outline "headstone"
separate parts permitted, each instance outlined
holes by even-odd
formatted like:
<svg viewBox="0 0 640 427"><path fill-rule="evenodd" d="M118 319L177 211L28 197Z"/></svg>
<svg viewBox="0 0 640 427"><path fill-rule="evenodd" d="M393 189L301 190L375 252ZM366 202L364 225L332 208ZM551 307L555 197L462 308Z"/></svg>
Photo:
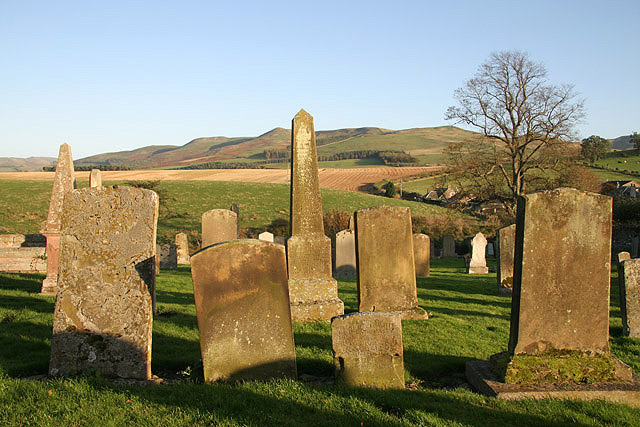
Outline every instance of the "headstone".
<svg viewBox="0 0 640 427"><path fill-rule="evenodd" d="M292 316L293 320L305 321L326 320L344 313L344 304L338 297L337 282L332 276L331 241L324 233L321 199L318 175L318 167L313 119L306 111L302 110L292 120L291 190L290 207L290 237L287 241L287 254L289 278L289 290Z"/></svg>
<svg viewBox="0 0 640 427"><path fill-rule="evenodd" d="M278 244L285 245L285 240L284 236L275 236L274 238L274 242Z"/></svg>
<svg viewBox="0 0 640 427"><path fill-rule="evenodd" d="M239 207L235 202L231 204L230 210L236 214L237 234L237 238L240 238L240 220Z"/></svg>
<svg viewBox="0 0 640 427"><path fill-rule="evenodd" d="M281 377L296 378L295 352L287 284L287 269L285 259L285 250L283 246L258 240L235 240L202 249L191 257L191 267L205 381L214 381L220 379L240 380L265 379Z"/></svg>
<svg viewBox="0 0 640 427"><path fill-rule="evenodd" d="M496 231L497 253L497 285L499 294L511 294L513 287L513 274L514 262L515 240L516 224L511 225L500 229Z"/></svg>
<svg viewBox="0 0 640 427"><path fill-rule="evenodd" d="M437 252L434 240L432 239L430 239L430 256L432 259L437 257Z"/></svg>
<svg viewBox="0 0 640 427"><path fill-rule="evenodd" d="M331 330L333 353L336 381L354 387L401 388L405 387L404 374L402 332L401 317L386 313L364 312L366 313L353 313L333 318L331 322Z"/></svg>
<svg viewBox="0 0 640 427"><path fill-rule="evenodd" d="M487 242L486 252L486 256L491 256L491 257L495 256L494 244L493 242L489 242L488 244Z"/></svg>
<svg viewBox="0 0 640 427"><path fill-rule="evenodd" d="M258 235L258 239L264 241L270 242L274 242L274 235L266 230Z"/></svg>
<svg viewBox="0 0 640 427"><path fill-rule="evenodd" d="M486 251L487 241L482 232L478 232L471 241L472 253L469 265L468 274L488 274L488 268L486 264L486 260L485 255Z"/></svg>
<svg viewBox="0 0 640 427"><path fill-rule="evenodd" d="M355 280L357 276L356 271L356 259L355 236L355 231L349 229L341 231L336 234L335 263L335 275L337 279Z"/></svg>
<svg viewBox="0 0 640 427"><path fill-rule="evenodd" d="M174 244L163 244L161 245L157 245L156 251L158 258L158 267L161 269L177 269L177 246Z"/></svg>
<svg viewBox="0 0 640 427"><path fill-rule="evenodd" d="M444 235L442 241L443 241L442 256L443 258L450 257L456 257L455 246L455 241L452 235Z"/></svg>
<svg viewBox="0 0 640 427"><path fill-rule="evenodd" d="M410 209L405 207L393 207L384 206L358 210L355 215L357 255L358 265L358 312L390 312L399 314L405 319L426 319L429 315L418 306Z"/></svg>
<svg viewBox="0 0 640 427"><path fill-rule="evenodd" d="M175 237L175 242L177 253L177 264L190 264L190 259L189 244L188 237L186 233L177 233Z"/></svg>
<svg viewBox="0 0 640 427"><path fill-rule="evenodd" d="M49 375L69 375L81 371L96 370L109 377L151 379L151 351L153 300L155 289L155 240L158 215L158 195L151 190L125 187L102 187L78 189L66 194L63 212L58 290L54 314Z"/></svg>
<svg viewBox="0 0 640 427"><path fill-rule="evenodd" d="M428 277L430 273L430 249L431 245L429 236L421 233L415 233L413 236L413 245L415 268L417 277Z"/></svg>
<svg viewBox="0 0 640 427"><path fill-rule="evenodd" d="M64 195L75 188L74 166L69 144L62 144L59 150L59 154L53 184L47 219L42 233L46 238L47 273L46 277L43 281L41 289L41 294L50 295L55 295L57 290L57 285L60 243L60 219L62 214Z"/></svg>
<svg viewBox="0 0 640 427"><path fill-rule="evenodd" d="M232 211L225 209L212 209L202 214L202 248L218 243L238 239L237 228L237 215Z"/></svg>
<svg viewBox="0 0 640 427"><path fill-rule="evenodd" d="M640 338L640 259L631 259L623 257L620 263L619 271L622 270L619 274L620 298L620 308L622 316L623 335L635 338ZM629 255L626 251L620 254Z"/></svg>
<svg viewBox="0 0 640 427"><path fill-rule="evenodd" d="M560 188L555 190L540 192L518 197L517 212L513 290L509 349L510 353L540 354L550 349L569 349L587 352L609 352L609 296L612 219L612 201L610 197L569 188Z"/></svg>
<svg viewBox="0 0 640 427"><path fill-rule="evenodd" d="M619 252L617 256L617 268L618 278L620 289L622 289L624 285L623 283L624 277L624 271L622 263L627 260L631 259L629 252L623 251L624 252Z"/></svg>
<svg viewBox="0 0 640 427"><path fill-rule="evenodd" d="M101 187L102 185L101 171L98 169L92 169L90 173L89 180L89 186L90 188L94 188Z"/></svg>
<svg viewBox="0 0 640 427"><path fill-rule="evenodd" d="M631 241L631 258L638 258L639 255L640 237L636 236L632 236Z"/></svg>

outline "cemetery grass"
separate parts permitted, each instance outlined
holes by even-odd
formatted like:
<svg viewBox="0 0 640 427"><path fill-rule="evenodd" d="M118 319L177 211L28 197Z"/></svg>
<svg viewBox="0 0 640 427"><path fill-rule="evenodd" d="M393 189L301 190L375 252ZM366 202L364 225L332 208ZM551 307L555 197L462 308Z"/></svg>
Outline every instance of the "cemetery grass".
<svg viewBox="0 0 640 427"><path fill-rule="evenodd" d="M223 382L203 384L197 326L189 267L181 266L175 271L162 271L157 278L157 314L154 322L152 372L165 380L164 384L148 385L116 383L95 373L64 379L28 378L46 373L49 357L54 298L38 295L43 275L0 274L0 425L184 425L205 424L238 425L581 425L637 425L640 409L608 403L552 400L508 402L482 396L470 390L464 379L464 365L467 361L488 358L491 354L505 350L508 338L510 298L496 295L495 274L473 276L465 274L462 259L433 260L431 276L417 280L419 304L433 315L428 321L403 321L403 332L406 390L351 389L331 384L333 371L329 322L294 323L299 381L281 380L232 384ZM640 368L640 341L621 337L621 324L615 285L612 289L611 332L612 352L639 372ZM356 282L339 281L339 293L347 312L357 311ZM615 270L611 279L617 284Z"/></svg>

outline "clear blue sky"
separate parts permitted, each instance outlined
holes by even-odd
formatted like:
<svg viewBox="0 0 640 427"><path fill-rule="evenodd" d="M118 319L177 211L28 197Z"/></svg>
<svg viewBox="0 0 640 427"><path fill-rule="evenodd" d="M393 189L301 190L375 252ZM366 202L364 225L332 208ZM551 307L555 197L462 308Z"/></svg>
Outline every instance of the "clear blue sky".
<svg viewBox="0 0 640 427"><path fill-rule="evenodd" d="M256 136L275 127L289 127L292 116L303 107L315 117L316 130L368 126L396 129L445 125L444 112L454 102L452 95L493 51L512 49L526 50L534 60L545 63L551 83L572 83L586 101L587 119L579 128L582 138L594 134L609 138L640 130L640 1L459 1L455 2L401 1L142 1L0 1L0 156L57 156L58 144L70 142L74 158L154 144L182 145L199 136Z"/></svg>

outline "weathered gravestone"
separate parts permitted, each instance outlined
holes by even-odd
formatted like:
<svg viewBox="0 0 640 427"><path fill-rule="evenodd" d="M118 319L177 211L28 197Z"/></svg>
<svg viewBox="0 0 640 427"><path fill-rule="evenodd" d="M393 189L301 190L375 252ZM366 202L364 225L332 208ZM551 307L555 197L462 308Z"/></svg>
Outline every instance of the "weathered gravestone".
<svg viewBox="0 0 640 427"><path fill-rule="evenodd" d="M258 239L264 241L270 242L274 242L274 235L266 230L258 235Z"/></svg>
<svg viewBox="0 0 640 427"><path fill-rule="evenodd" d="M624 285L624 271L622 263L627 260L631 259L629 252L623 251L624 252L619 252L617 256L617 266L616 264L617 269L619 285L620 289L622 289Z"/></svg>
<svg viewBox="0 0 640 427"><path fill-rule="evenodd" d="M274 242L278 244L285 245L285 237L283 236L274 236Z"/></svg>
<svg viewBox="0 0 640 427"><path fill-rule="evenodd" d="M444 235L442 239L442 256L443 258L450 257L456 257L455 246L455 241L452 235Z"/></svg>
<svg viewBox="0 0 640 427"><path fill-rule="evenodd" d="M46 238L47 273L46 277L43 281L41 289L41 294L50 295L56 295L57 287L60 241L60 219L62 215L63 203L65 194L73 190L76 185L74 174L74 167L71 152L71 147L67 144L62 144L60 147L53 184L47 219L42 233Z"/></svg>
<svg viewBox="0 0 640 427"><path fill-rule="evenodd" d="M623 335L635 338L640 338L640 259L627 259L621 261L621 266L622 274L619 273L620 301L620 306L622 317L623 331Z"/></svg>
<svg viewBox="0 0 640 427"><path fill-rule="evenodd" d="M500 229L496 231L497 253L497 286L499 294L511 294L513 286L513 276L516 224L511 225Z"/></svg>
<svg viewBox="0 0 640 427"><path fill-rule="evenodd" d="M287 241L287 254L289 278L289 290L292 316L293 320L307 321L326 320L344 313L344 304L338 297L337 282L332 276L331 242L324 232L318 174L318 167L313 119L306 111L301 110L292 120L292 134L290 220L290 237Z"/></svg>
<svg viewBox="0 0 640 427"><path fill-rule="evenodd" d="M336 278L340 279L355 280L357 276L356 271L356 259L355 236L355 232L349 229L341 231L336 234L335 261L335 274Z"/></svg>
<svg viewBox="0 0 640 427"><path fill-rule="evenodd" d="M404 388L404 375L402 329L401 318L393 314L367 312L363 313L353 313L332 318L331 324L332 346L336 381L354 387Z"/></svg>
<svg viewBox="0 0 640 427"><path fill-rule="evenodd" d="M430 273L430 253L431 245L429 236L421 233L413 233L413 246L416 277L428 277Z"/></svg>
<svg viewBox="0 0 640 427"><path fill-rule="evenodd" d="M175 237L175 242L177 253L177 264L190 264L190 259L189 244L188 237L186 233L177 233Z"/></svg>
<svg viewBox="0 0 640 427"><path fill-rule="evenodd" d="M177 269L177 246L174 244L162 244L157 246L156 250L157 256L159 269Z"/></svg>
<svg viewBox="0 0 640 427"><path fill-rule="evenodd" d="M240 238L240 220L239 207L235 202L230 206L230 210L236 214L237 234L237 238Z"/></svg>
<svg viewBox="0 0 640 427"><path fill-rule="evenodd" d="M49 375L65 375L94 369L106 376L126 378L149 379L151 375L151 353L153 298L155 291L155 241L158 212L158 195L150 190L124 187L103 187L75 190L66 194L61 224L62 228L58 290L55 306Z"/></svg>
<svg viewBox="0 0 640 427"><path fill-rule="evenodd" d="M217 243L233 240L238 238L237 229L237 215L232 211L225 209L213 209L202 213L202 242L201 247L204 248Z"/></svg>
<svg viewBox="0 0 640 427"><path fill-rule="evenodd" d="M631 258L638 258L639 254L640 238L639 236L632 236L631 241Z"/></svg>
<svg viewBox="0 0 640 427"><path fill-rule="evenodd" d="M287 272L284 246L257 240L236 240L203 249L191 256L191 267L205 381L214 381L220 379L240 380L263 379L282 377L296 378L296 368L294 342L287 285Z"/></svg>
<svg viewBox="0 0 640 427"><path fill-rule="evenodd" d="M487 257L491 256L491 257L495 256L494 243L492 242L488 242L486 248L486 255Z"/></svg>
<svg viewBox="0 0 640 427"><path fill-rule="evenodd" d="M472 252L471 258L469 263L468 274L488 274L488 268L486 264L486 260L485 255L486 251L487 241L482 232L478 232L474 237L471 242Z"/></svg>
<svg viewBox="0 0 640 427"><path fill-rule="evenodd" d="M89 187L94 188L101 187L102 185L101 171L98 169L92 169L90 173L89 180Z"/></svg>
<svg viewBox="0 0 640 427"><path fill-rule="evenodd" d="M428 319L427 313L418 306L410 209L405 207L393 207L384 206L359 210L355 214L358 279L358 312L390 312L399 314L405 319Z"/></svg>

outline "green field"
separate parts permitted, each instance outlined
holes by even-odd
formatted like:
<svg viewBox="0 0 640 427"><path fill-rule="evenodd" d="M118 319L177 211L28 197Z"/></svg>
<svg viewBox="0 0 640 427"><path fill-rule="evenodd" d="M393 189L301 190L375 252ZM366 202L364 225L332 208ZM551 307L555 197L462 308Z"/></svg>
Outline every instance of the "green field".
<svg viewBox="0 0 640 427"><path fill-rule="evenodd" d="M507 349L510 298L496 295L495 274L479 276L465 274L462 260L433 260L431 277L417 279L419 304L434 316L426 321L403 321L403 332L406 390L372 390L332 385L333 371L329 322L294 323L299 381L282 380L261 382L203 384L192 285L188 267L161 272L157 279L158 313L154 321L152 371L166 380L166 384L146 386L117 384L96 375L50 380L23 379L47 372L51 334L54 298L38 295L43 275L0 275L0 425L211 425L363 425L367 426L438 425L637 425L640 410L609 403L553 400L512 402L500 401L474 393L465 382L464 363ZM612 289L611 348L616 356L640 372L640 340L621 337L621 322L615 285ZM339 294L348 313L357 310L356 282L339 281ZM617 283L614 271L611 283Z"/></svg>

